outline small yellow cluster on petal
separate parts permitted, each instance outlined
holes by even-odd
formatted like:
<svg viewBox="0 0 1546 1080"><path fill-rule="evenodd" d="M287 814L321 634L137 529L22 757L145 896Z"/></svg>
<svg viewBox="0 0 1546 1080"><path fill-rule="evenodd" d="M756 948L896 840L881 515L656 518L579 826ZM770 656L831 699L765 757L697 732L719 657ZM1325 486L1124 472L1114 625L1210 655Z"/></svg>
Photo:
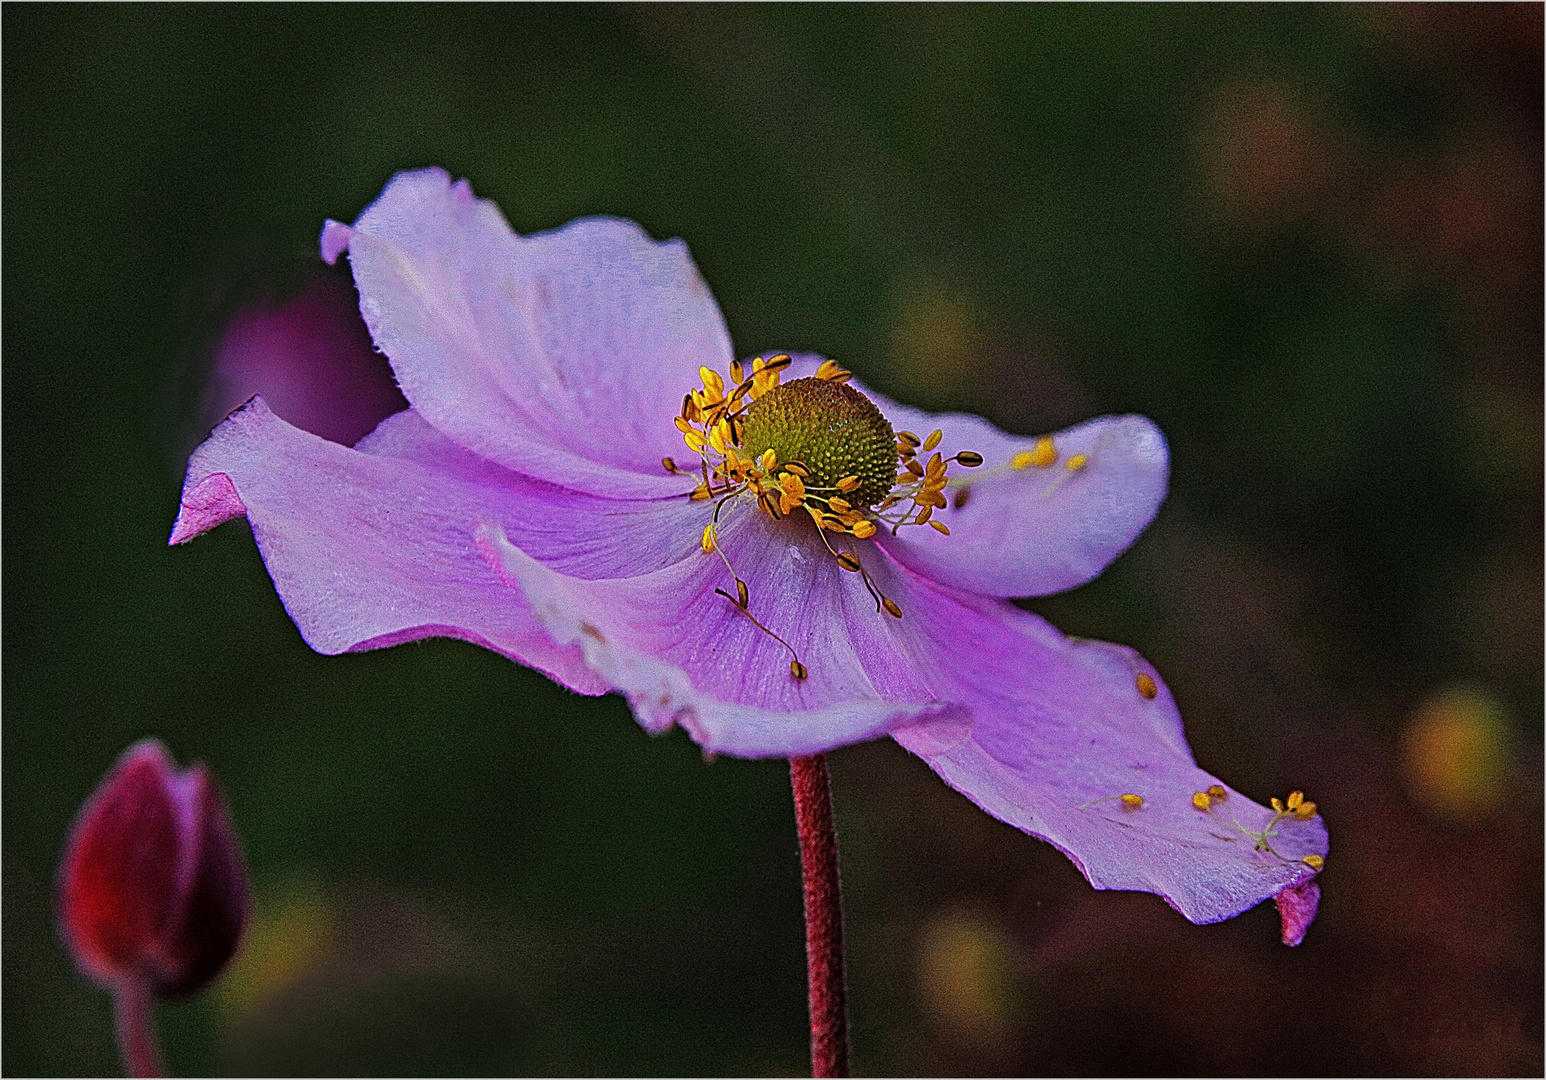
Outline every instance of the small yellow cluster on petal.
<svg viewBox="0 0 1546 1080"><path fill-rule="evenodd" d="M1125 793L1119 797L1125 809L1139 809L1144 803L1143 796L1131 793Z"/></svg>
<svg viewBox="0 0 1546 1080"><path fill-rule="evenodd" d="M1039 438L1033 449L1017 453L1010 462L1013 469L1020 470L1031 467L1048 468L1058 460L1058 454L1053 439L1046 436Z"/></svg>
<svg viewBox="0 0 1546 1080"><path fill-rule="evenodd" d="M1194 807L1200 811L1209 811L1211 807L1211 800L1210 796L1207 792L1199 791L1193 794L1191 800Z"/></svg>

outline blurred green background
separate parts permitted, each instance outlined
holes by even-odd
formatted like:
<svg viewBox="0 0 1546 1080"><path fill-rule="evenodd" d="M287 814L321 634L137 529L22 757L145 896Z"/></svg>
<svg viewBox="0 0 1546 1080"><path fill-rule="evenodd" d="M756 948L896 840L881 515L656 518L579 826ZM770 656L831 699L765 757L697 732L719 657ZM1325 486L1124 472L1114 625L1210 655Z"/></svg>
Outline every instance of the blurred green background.
<svg viewBox="0 0 1546 1080"><path fill-rule="evenodd" d="M646 738L618 699L581 700L491 653L446 640L335 659L309 653L283 613L243 524L166 549L211 335L243 299L287 295L310 271L323 218L353 219L395 170L436 163L468 178L524 232L603 212L688 241L744 355L773 348L819 350L904 401L973 410L1028 434L1108 411L1144 411L1172 441L1173 493L1152 530L1097 583L1032 605L1069 632L1134 644L1170 679L1200 763L1260 799L1301 787L1319 804L1333 835L1321 918L1300 950L1282 948L1270 904L1222 926L1194 928L1150 895L1093 892L1057 852L985 817L888 740L831 755L847 894L855 1070L866 1074L1538 1074L1542 1067L1542 8L1538 6L479 6L4 7L4 1069L9 1075L114 1073L108 997L77 979L50 925L52 870L73 812L123 747L149 733L212 767L226 788L254 875L258 910L243 957L213 993L161 1012L172 1069L182 1074L790 1074L807 1068L798 864L784 764L702 760L685 737Z"/></svg>

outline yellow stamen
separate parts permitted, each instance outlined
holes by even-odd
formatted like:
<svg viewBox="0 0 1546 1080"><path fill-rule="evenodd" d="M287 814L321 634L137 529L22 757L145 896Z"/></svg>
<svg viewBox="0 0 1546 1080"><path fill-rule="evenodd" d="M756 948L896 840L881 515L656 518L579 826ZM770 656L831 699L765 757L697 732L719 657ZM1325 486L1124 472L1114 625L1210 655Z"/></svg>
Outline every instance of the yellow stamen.
<svg viewBox="0 0 1546 1080"><path fill-rule="evenodd" d="M1139 672L1136 677L1136 684L1138 691L1142 697L1148 700L1152 700L1156 698L1158 691L1157 685L1152 676L1145 672Z"/></svg>
<svg viewBox="0 0 1546 1080"><path fill-rule="evenodd" d="M1199 791L1194 793L1192 797L1192 805L1200 811L1210 811L1210 797L1208 793Z"/></svg>
<svg viewBox="0 0 1546 1080"><path fill-rule="evenodd" d="M911 448L917 448L921 443L919 437L912 433L904 430L896 433L897 440L899 444L904 444Z"/></svg>
<svg viewBox="0 0 1546 1080"><path fill-rule="evenodd" d="M926 523L932 528L944 535L949 536L950 532L949 528L940 522L932 520Z"/></svg>
<svg viewBox="0 0 1546 1080"><path fill-rule="evenodd" d="M1270 803L1274 811L1280 815L1287 814L1283 802L1276 797L1271 797Z"/></svg>
<svg viewBox="0 0 1546 1080"><path fill-rule="evenodd" d="M1033 449L1016 455L1011 463L1013 468L1020 469L1033 466L1039 468L1049 467L1057 461L1058 454L1052 437L1045 436L1038 439Z"/></svg>
<svg viewBox="0 0 1546 1080"><path fill-rule="evenodd" d="M1310 801L1303 801L1298 807L1294 808L1294 815L1301 819L1307 820L1314 817L1317 811L1315 803Z"/></svg>
<svg viewBox="0 0 1546 1080"><path fill-rule="evenodd" d="M683 434L683 439L687 446L695 452L701 453L707 444L707 440L698 432L694 430L689 430Z"/></svg>
<svg viewBox="0 0 1546 1080"><path fill-rule="evenodd" d="M942 430L935 430L925 439L921 446L922 450L926 452L934 450L939 444L942 438Z"/></svg>
<svg viewBox="0 0 1546 1080"><path fill-rule="evenodd" d="M973 468L980 466L984 460L981 454L970 451L960 451L955 456L955 460L964 467Z"/></svg>
<svg viewBox="0 0 1546 1080"><path fill-rule="evenodd" d="M743 365L741 361L737 359L731 361L729 368L732 383L739 385L744 381L745 374Z"/></svg>
<svg viewBox="0 0 1546 1080"><path fill-rule="evenodd" d="M1318 855L1312 854L1303 857L1301 861L1315 870L1319 871L1323 869L1325 864L1324 858Z"/></svg>
<svg viewBox="0 0 1546 1080"><path fill-rule="evenodd" d="M808 670L799 660L792 660L790 666L792 676L797 680L804 681L808 676Z"/></svg>
<svg viewBox="0 0 1546 1080"><path fill-rule="evenodd" d="M761 456L759 460L760 467L765 471L771 470L776 462L776 450L770 447Z"/></svg>
<svg viewBox="0 0 1546 1080"><path fill-rule="evenodd" d="M1082 469L1088 464L1089 458L1087 454L1077 454L1070 458L1066 463L1066 467L1071 473Z"/></svg>
<svg viewBox="0 0 1546 1080"><path fill-rule="evenodd" d="M861 572L862 566L857 558L850 553L846 552L837 552L836 559L841 567L852 572Z"/></svg>
<svg viewBox="0 0 1546 1080"><path fill-rule="evenodd" d="M861 539L866 539L874 535L877 530L875 524L867 519L864 519L853 526L852 530L854 535Z"/></svg>
<svg viewBox="0 0 1546 1080"><path fill-rule="evenodd" d="M839 480L836 486L838 490L847 493L851 493L856 490L861 486L861 481L859 477L855 475L850 475Z"/></svg>
<svg viewBox="0 0 1546 1080"><path fill-rule="evenodd" d="M882 598L882 604L887 613L898 619L903 617L901 609L895 602L888 598Z"/></svg>
<svg viewBox="0 0 1546 1080"><path fill-rule="evenodd" d="M704 527L701 540L702 549L704 553L712 553L716 548L714 524L710 523Z"/></svg>
<svg viewBox="0 0 1546 1080"><path fill-rule="evenodd" d="M722 378L713 370L705 366L700 366L699 373L705 388L714 397L722 396L724 385Z"/></svg>
<svg viewBox="0 0 1546 1080"><path fill-rule="evenodd" d="M1227 798L1228 792L1222 785L1214 784L1207 789L1207 793L1212 799L1223 800Z"/></svg>
<svg viewBox="0 0 1546 1080"><path fill-rule="evenodd" d="M1123 804L1125 809L1137 809L1143 806L1144 798L1140 795L1132 793L1125 793L1120 796L1120 800Z"/></svg>

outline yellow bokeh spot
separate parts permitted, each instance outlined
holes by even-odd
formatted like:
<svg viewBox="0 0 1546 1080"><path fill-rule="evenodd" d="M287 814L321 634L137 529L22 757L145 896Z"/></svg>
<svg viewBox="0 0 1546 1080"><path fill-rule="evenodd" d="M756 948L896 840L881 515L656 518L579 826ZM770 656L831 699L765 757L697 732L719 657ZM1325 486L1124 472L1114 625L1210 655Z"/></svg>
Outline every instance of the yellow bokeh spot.
<svg viewBox="0 0 1546 1080"><path fill-rule="evenodd" d="M1401 741L1405 780L1414 797L1427 811L1441 818L1460 819L1483 813L1497 806L1504 795L1512 765L1511 729L1502 704L1492 696L1478 689L1453 687L1430 696L1413 714Z"/></svg>
<svg viewBox="0 0 1546 1080"><path fill-rule="evenodd" d="M890 351L896 374L909 399L931 407L947 404L969 393L978 381L989 339L975 304L964 291L942 281L924 278L905 283L897 299L897 312L891 330Z"/></svg>
<svg viewBox="0 0 1546 1080"><path fill-rule="evenodd" d="M317 888L304 887L278 897L257 897L238 955L216 988L219 1010L232 1023L295 983L328 954L337 935L337 913L331 900Z"/></svg>
<svg viewBox="0 0 1546 1080"><path fill-rule="evenodd" d="M1016 1001L1012 945L1007 936L994 920L977 913L955 911L939 914L924 928L920 944L918 975L919 991L926 1014L943 1032L957 1041L969 1044L1003 1044L1012 1033Z"/></svg>

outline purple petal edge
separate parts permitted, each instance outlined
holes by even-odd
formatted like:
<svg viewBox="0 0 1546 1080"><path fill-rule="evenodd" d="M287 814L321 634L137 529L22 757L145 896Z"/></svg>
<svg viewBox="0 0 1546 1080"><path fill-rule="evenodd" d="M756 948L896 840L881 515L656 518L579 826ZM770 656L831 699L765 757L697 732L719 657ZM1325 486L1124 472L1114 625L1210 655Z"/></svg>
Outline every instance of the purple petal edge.
<svg viewBox="0 0 1546 1080"><path fill-rule="evenodd" d="M184 494L177 519L168 541L168 545L179 545L225 522L247 514L247 508L240 498L230 477L224 473L216 472L205 477Z"/></svg>
<svg viewBox="0 0 1546 1080"><path fill-rule="evenodd" d="M1318 882L1313 877L1307 881L1287 887L1273 897L1281 918L1283 944L1291 947L1297 946L1304 940L1307 930L1317 915L1321 892Z"/></svg>

